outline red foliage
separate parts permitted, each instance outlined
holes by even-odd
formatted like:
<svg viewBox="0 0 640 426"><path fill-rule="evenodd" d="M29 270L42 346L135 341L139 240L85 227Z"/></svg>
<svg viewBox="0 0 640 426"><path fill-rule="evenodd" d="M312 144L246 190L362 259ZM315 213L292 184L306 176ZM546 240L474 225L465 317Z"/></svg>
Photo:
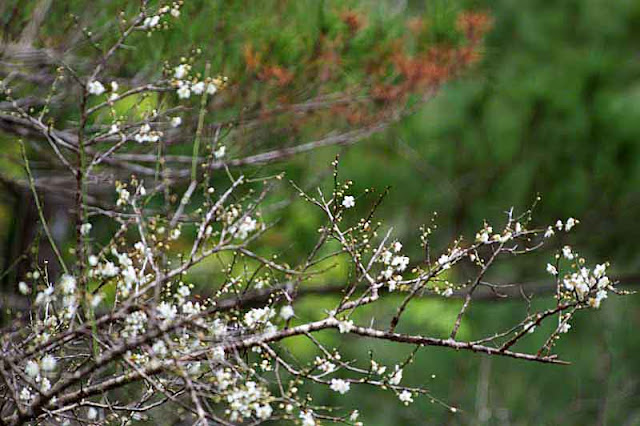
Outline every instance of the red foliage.
<svg viewBox="0 0 640 426"><path fill-rule="evenodd" d="M457 17L456 27L465 37L466 43L459 46L434 46L425 53L412 56L408 54L400 43L391 59L397 74L400 78L400 82L392 84L388 83L378 85L373 88L372 93L375 99L382 101L395 101L403 99L410 93L418 91L426 91L437 87L458 74L481 58L481 44L483 35L491 28L492 20L488 14L477 12L463 12ZM417 17L407 22L407 26L415 35L425 30L424 22Z"/></svg>
<svg viewBox="0 0 640 426"><path fill-rule="evenodd" d="M341 17L342 21L348 26L351 33L353 34L357 32L366 25L366 21L364 17L356 12L351 10L346 11L342 12Z"/></svg>
<svg viewBox="0 0 640 426"><path fill-rule="evenodd" d="M456 28L465 35L466 39L470 41L474 45L479 43L484 35L492 28L492 20L489 14L482 12L474 12L466 11L468 12L463 12L457 17Z"/></svg>
<svg viewBox="0 0 640 426"><path fill-rule="evenodd" d="M262 70L259 74L259 78L263 80L267 80L274 81L277 85L282 87L287 85L293 80L294 74L285 68L277 65L272 65L270 66L264 66Z"/></svg>

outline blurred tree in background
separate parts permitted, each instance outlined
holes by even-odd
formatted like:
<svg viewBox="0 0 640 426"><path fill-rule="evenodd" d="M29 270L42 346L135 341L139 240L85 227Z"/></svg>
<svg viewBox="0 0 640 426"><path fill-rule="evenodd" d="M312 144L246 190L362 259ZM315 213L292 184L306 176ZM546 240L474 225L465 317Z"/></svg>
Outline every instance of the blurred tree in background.
<svg viewBox="0 0 640 426"><path fill-rule="evenodd" d="M330 176L330 163L337 153L342 153L341 169L361 187L392 188L380 212L404 239L414 238L408 233L439 212L437 241L444 247L460 234L472 234L487 220L497 221L511 205L524 210L541 194L542 202L535 216L542 222L575 215L582 221L571 242L614 262L619 276L632 285L640 266L636 218L640 216L640 25L640 3L629 1L472 1L200 1L186 2L177 30L153 36L144 46L119 57L118 71L121 86L163 72L145 65L195 54L194 68L205 70L205 62L231 81L206 114L204 137L225 140L229 155L250 173L280 172L284 164L273 164L272 157L286 162L287 176L307 188L318 185L317 176ZM391 397L361 393L343 402L373 414L363 419L369 425L422 424L640 424L640 368L636 357L640 344L633 333L640 324L637 297L609 302L600 313L583 319L560 345L559 352L570 353L575 365L547 370L513 360L492 360L429 349L421 352L411 368L432 373L433 395L463 409L456 416L420 398L409 412ZM2 7L3 62L15 62L6 46L21 42L44 48L67 43L69 58L79 65L92 51L91 36L79 31L90 15L100 32L122 6L108 1L26 2L8 0ZM0 125L0 184L0 235L4 270L28 249L37 232L28 226L37 219L24 201L19 155L11 122ZM294 259L311 245L320 219L310 207L281 195L286 215L269 236L280 257ZM188 184L192 144L175 131L165 148L173 159L162 174L154 168L155 153L139 149L125 150L113 173L158 176ZM62 242L73 236L68 200L60 191L66 181L57 173L55 157L40 154L34 145L31 152L44 189L54 234ZM459 310L459 301L424 300L410 307L411 327L448 334L446 326ZM499 307L476 305L470 314L474 321L489 326L512 316L520 306L507 301ZM20 59L26 74L13 78L39 79L48 85L56 76L37 72L47 58L36 51ZM401 355L377 344L343 341L342 350L354 358L366 358L370 349L394 359ZM141 115L169 101L159 92L156 97L133 99L132 112ZM106 175L91 186L97 202L113 199L113 186ZM311 311L336 296L309 296L296 311ZM522 269L504 269L491 278L501 282L532 270L525 264ZM147 170L127 168L128 160L151 154ZM31 266L25 262L2 278L4 287ZM327 148L290 150L309 143L326 144ZM542 344L533 337L524 350L534 350ZM392 305L374 315L384 318L395 310ZM57 122L63 123L69 111L60 110ZM47 10L38 23L37 6ZM268 161L252 156L261 153L271 154ZM479 38L491 27L483 46ZM196 121L183 125L195 130ZM69 14L77 15L78 28Z"/></svg>
<svg viewBox="0 0 640 426"><path fill-rule="evenodd" d="M346 158L357 182L394 185L385 207L400 230L423 220L426 211L437 210L450 236L473 230L492 210L498 218L507 207L527 205L539 193L543 199L537 213L548 220L573 214L581 219L580 230L571 241L615 262L620 278L630 284L637 284L640 262L636 218L640 216L640 44L640 4L636 2L589 1L409 2L408 11L421 14L438 7L490 8L494 27L487 37L485 59L473 72L450 84L420 112L371 145L354 148ZM589 318L583 329L564 341L563 348L579 357L573 366L547 375L535 367L520 369L510 363L496 363L490 360L454 360L434 352L424 359L423 367L441 377L457 377L440 384L438 394L461 399L469 410L466 424L640 424L639 395L638 341L633 335L640 322L637 297L607 306L598 318ZM476 310L474 319L491 322L514 311L507 305L501 310ZM446 418L432 419L430 410L424 419L404 419L407 424L446 424ZM580 351L587 341L597 341L600 351ZM386 165L384 174L372 173L383 157ZM587 332L605 323L608 331ZM403 197L407 194L423 193L423 198ZM502 271L507 277L517 270ZM418 321L427 321L425 313Z"/></svg>

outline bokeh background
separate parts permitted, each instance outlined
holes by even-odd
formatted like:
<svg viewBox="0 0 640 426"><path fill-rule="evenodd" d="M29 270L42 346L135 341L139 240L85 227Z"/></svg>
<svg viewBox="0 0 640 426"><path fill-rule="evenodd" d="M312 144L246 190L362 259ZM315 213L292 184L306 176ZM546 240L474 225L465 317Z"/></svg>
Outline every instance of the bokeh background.
<svg viewBox="0 0 640 426"><path fill-rule="evenodd" d="M196 63L211 62L212 69L231 78L228 93L208 111L207 122L230 120L278 105L289 105L327 92L361 93L383 83L380 70L390 66L398 49L416 55L434 46L472 46L465 62L428 81L429 99L409 116L351 146L322 148L272 165L246 168L257 176L286 170L287 177L308 188L330 182L330 163L339 152L341 176L353 180L356 191L391 188L378 214L415 257L419 257L418 228L439 212L434 246L442 250L460 234L472 237L485 220L498 224L510 207L523 212L541 195L534 217L541 225L572 216L580 219L580 226L531 261L507 264L493 272L494 281L532 282L531 293L548 280L543 267L561 244L571 244L589 259L611 261L612 275L631 290L640 283L640 2L594 0L400 1L278 1L186 1L182 17L170 30L137 40L138 48L123 54L109 72L117 78L138 81L157 74L165 60L174 63L199 46ZM577 317L571 331L557 344L557 354L573 363L567 367L547 366L430 348L421 351L405 376L408 383L427 384L435 398L461 409L455 414L424 397L405 409L393 395L361 388L342 397L318 389L316 399L359 409L366 425L478 424L505 425L640 425L640 298L634 295L622 298L610 297L599 311ZM46 6L46 15L33 30L32 45L72 51L79 63L92 57L92 47L81 38L68 14L75 13L81 26L89 22L99 35L109 37L110 23L120 10L131 12L137 6L106 0L57 2L8 1L0 8L3 46L20 39L38 7ZM37 236L36 215L20 182L24 178L14 132L6 125L0 128L0 249L3 294L15 293L16 281L30 268L31 254L9 270ZM284 114L236 132L228 144L230 158L256 153L375 122L377 103L363 107L330 110L308 117ZM310 248L320 219L309 205L291 200L285 188L278 197L288 208L276 211L283 219L268 237L269 248L293 260ZM65 197L54 188L57 176L42 151L29 147L38 178L52 184L44 196L55 237L67 249L73 242L73 224ZM407 329L446 337L460 300L422 300L409 310ZM505 301L477 301L463 329L463 337L519 319L526 302L520 299ZM335 342L347 357L366 359L370 350L391 364L403 358L400 348L345 338ZM467 10L485 18L482 44L475 45L461 35L459 15ZM296 311L302 315L332 301L331 296L309 296L297 304ZM191 277L206 295L211 271L205 268ZM519 347L534 352L544 341L544 333L536 333ZM114 228L107 220L94 223L97 243ZM57 121L73 120L73 106L60 102ZM191 152L187 134L170 148L177 154ZM94 194L112 194L112 184L94 183ZM4 50L3 77L15 65ZM382 318L394 308L391 304L369 313ZM303 357L311 348L294 345L289 349ZM152 98L139 101L155 107L166 100ZM375 102L397 101L387 93ZM543 303L548 296L541 291L535 298ZM405 90L424 94L424 86ZM410 94L401 101L412 103Z"/></svg>

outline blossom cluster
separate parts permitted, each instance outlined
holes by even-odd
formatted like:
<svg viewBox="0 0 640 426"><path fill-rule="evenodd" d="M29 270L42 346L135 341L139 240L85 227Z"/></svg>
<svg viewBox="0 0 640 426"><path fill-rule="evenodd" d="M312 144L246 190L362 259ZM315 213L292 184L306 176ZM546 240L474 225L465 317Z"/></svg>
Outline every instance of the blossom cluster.
<svg viewBox="0 0 640 426"><path fill-rule="evenodd" d="M562 278L562 291L563 297L567 300L574 300L580 302L586 302L590 307L599 308L602 301L608 297L608 291L614 290L612 282L606 274L607 267L607 263L598 264L592 269L585 267L585 260L572 250L568 245L562 248L563 258L567 260L575 260L567 272ZM557 276L559 274L553 265L548 265L547 270L553 268L552 273Z"/></svg>
<svg viewBox="0 0 640 426"><path fill-rule="evenodd" d="M179 99L189 99L192 94L197 95L201 95L205 93L208 95L215 95L221 87L223 87L227 80L225 77L207 78L203 80L199 79L195 76L191 75L192 68L191 64L183 63L174 68L172 78L173 76L173 85L176 89L176 93Z"/></svg>

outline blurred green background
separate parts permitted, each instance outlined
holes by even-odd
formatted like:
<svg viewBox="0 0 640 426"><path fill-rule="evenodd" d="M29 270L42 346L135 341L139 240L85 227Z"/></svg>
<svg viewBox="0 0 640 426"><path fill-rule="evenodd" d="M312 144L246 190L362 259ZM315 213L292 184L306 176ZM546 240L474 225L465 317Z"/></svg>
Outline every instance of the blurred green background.
<svg viewBox="0 0 640 426"><path fill-rule="evenodd" d="M198 62L210 61L214 70L230 77L229 94L207 118L214 121L235 118L246 105L263 107L310 98L328 88L334 93L350 86L362 90L380 82L369 70L373 56L389 60L400 39L408 52L420 52L423 45L461 42L454 22L463 9L490 15L493 27L485 36L481 59L440 86L435 97L408 118L350 148L326 148L274 165L249 169L247 173L264 174L285 169L289 178L308 188L330 179L329 162L341 152L341 177L354 180L356 189L392 187L379 213L414 257L419 257L418 226L429 222L435 210L439 216L435 247L441 250L460 234L472 237L485 219L497 224L512 205L519 211L528 208L539 193L543 199L534 216L536 223L553 223L557 218L578 217L581 222L576 231L556 244L574 244L588 259L612 261L612 274L632 289L640 275L639 225L640 202L640 1L517 1L255 1L188 1L173 30L137 40L143 47L121 55L112 71L121 78L155 75L165 59L174 64L195 45L202 47ZM569 334L557 345L557 354L573 363L566 367L540 365L431 348L423 349L405 374L407 384L427 385L436 398L461 409L455 414L423 397L406 409L393 395L362 387L342 397L321 389L313 392L317 400L359 409L366 425L478 424L497 425L640 425L640 299L636 295L623 298L610 297L599 311L577 317ZM298 121L289 116L234 136L229 155L251 154L322 134L334 128L350 129L354 123L331 114ZM4 268L8 267L29 234L21 223L31 219L17 208L25 199L10 192L7 181L21 174L14 135L0 132L0 166L7 190L0 193L0 233ZM71 11L86 20L91 13L96 28L109 21L123 6L110 1L53 2L37 42L52 47L63 41L72 27L61 25ZM295 259L312 245L319 218L310 206L297 202L285 209L282 224L268 242L286 258ZM460 301L423 300L411 306L405 330L446 336ZM463 329L466 337L520 319L525 304L521 302L476 302ZM399 362L406 349L349 338L334 342L350 358L366 359L370 350L389 363ZM494 271L494 280L545 280L544 266L553 253L547 250L533 263L508 265ZM31 15L31 5L9 0L2 10L3 41L14 39ZM317 296L300 301L295 311L309 314L327 301ZM324 37L340 60L310 54ZM546 337L541 333L532 336L518 348L536 352ZM356 11L361 26L353 32L344 11ZM252 69L247 62L256 53L270 68ZM59 237L64 242L72 233L62 214ZM392 302L372 313L380 319L390 315ZM175 153L190 153L187 143L173 147ZM81 45L75 53L91 56L91 47ZM60 121L73 114L71 107L57 113ZM3 280L3 291L10 291L9 273ZM43 177L48 165L35 162ZM108 233L106 223L97 235Z"/></svg>

